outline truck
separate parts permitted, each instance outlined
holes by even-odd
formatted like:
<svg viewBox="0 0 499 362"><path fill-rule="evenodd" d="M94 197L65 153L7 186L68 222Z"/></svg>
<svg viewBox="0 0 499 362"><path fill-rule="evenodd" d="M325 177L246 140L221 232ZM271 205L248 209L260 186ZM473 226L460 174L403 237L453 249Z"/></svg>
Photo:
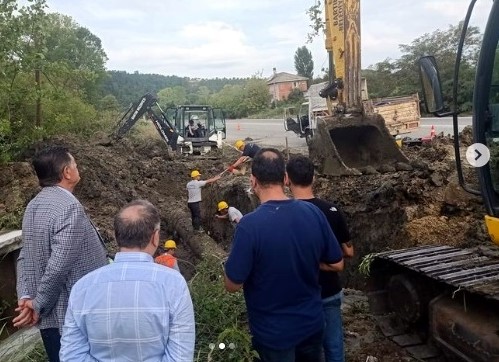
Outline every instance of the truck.
<svg viewBox="0 0 499 362"><path fill-rule="evenodd" d="M318 117L324 117L328 115L328 108L325 100L319 96L319 91L326 86L326 82L311 85L305 96L306 101L301 104L298 110L294 107L287 107L284 111L284 127L286 131L292 131L302 138L305 138L307 144L310 144L315 133Z"/></svg>
<svg viewBox="0 0 499 362"><path fill-rule="evenodd" d="M420 102L419 95L417 93L407 96L388 97L368 99L363 101L363 108L365 113L370 114L378 114L382 116L388 129L389 133L393 136L409 133L419 128L421 115L420 110Z"/></svg>
<svg viewBox="0 0 499 362"><path fill-rule="evenodd" d="M222 109L212 107L208 105L181 105L167 108L165 112L157 102L157 98L152 93L147 93L136 102L131 105L121 118L113 134L115 138L119 139L123 137L140 119L145 118L151 120L160 136L172 150L184 154L204 155L214 148L221 148L223 141L226 137L226 130L225 113Z"/></svg>
<svg viewBox="0 0 499 362"><path fill-rule="evenodd" d="M471 166L475 167L478 178L478 189L466 183L463 175L458 125L458 109L459 69L467 28L476 0L471 0L465 19L457 51L453 83L453 108L449 112L445 106L436 58L429 56L422 57L418 63L425 104L428 112L438 117L453 116L455 161L459 183L466 192L482 197L486 211L484 223L493 245L473 248L460 248L443 245L431 245L379 253L374 256L370 265L369 290L368 294L370 307L382 332L420 361L463 361L474 362L499 361L499 143L499 1L493 1L483 36L474 83L472 128L474 144L465 151Z"/></svg>
<svg viewBox="0 0 499 362"><path fill-rule="evenodd" d="M409 96L405 96L378 98L368 99L367 83L366 79L362 78L361 92L363 111L367 114L378 114L382 116L389 133L393 136L405 134L413 131L419 128L421 115L419 95L416 93ZM287 107L284 111L284 127L286 131L292 131L302 138L306 139L307 145L311 144L316 128L318 119L329 116L327 100L319 96L320 91L327 86L328 82L322 82L311 85L305 95L306 101L301 104L298 110L294 107Z"/></svg>

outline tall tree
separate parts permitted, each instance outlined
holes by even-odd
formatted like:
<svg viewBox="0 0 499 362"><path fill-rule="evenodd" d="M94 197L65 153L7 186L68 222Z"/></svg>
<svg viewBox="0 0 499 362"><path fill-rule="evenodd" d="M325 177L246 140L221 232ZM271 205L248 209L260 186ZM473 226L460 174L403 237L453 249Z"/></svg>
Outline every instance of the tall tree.
<svg viewBox="0 0 499 362"><path fill-rule="evenodd" d="M295 69L298 75L309 78L309 80L313 80L313 71L314 65L311 52L308 50L306 46L302 46L297 49L294 56L294 61Z"/></svg>
<svg viewBox="0 0 499 362"><path fill-rule="evenodd" d="M254 114L268 107L270 103L270 95L266 81L263 79L254 77L247 81L244 88L245 96L245 108L248 114Z"/></svg>
<svg viewBox="0 0 499 362"><path fill-rule="evenodd" d="M89 103L91 92L96 90L98 81L105 73L104 65L106 58L99 39L86 29L79 26L69 18L58 14L46 14L46 0L30 0L23 6L12 0L0 0L0 75L0 128L2 132L0 146L0 159L6 159L5 153L13 154L37 138L54 133L69 132L85 130L91 132L96 116L95 108Z"/></svg>
<svg viewBox="0 0 499 362"><path fill-rule="evenodd" d="M186 104L188 103L188 99L186 89L180 86L171 87L165 88L161 90L157 93L158 101L161 107L169 107Z"/></svg>
<svg viewBox="0 0 499 362"><path fill-rule="evenodd" d="M426 34L413 40L410 44L402 44L399 47L403 54L395 63L397 83L401 94L407 94L416 92L420 90L419 79L417 72L416 62L421 56L428 55L434 55L438 62L443 83L443 90L449 104L451 103L452 83L456 54L460 36L463 28L463 23L461 22L457 25L451 25L445 30L438 29L430 34ZM471 109L471 104L475 72L482 36L478 27L470 26L466 34L460 68L458 103L463 111L467 111Z"/></svg>

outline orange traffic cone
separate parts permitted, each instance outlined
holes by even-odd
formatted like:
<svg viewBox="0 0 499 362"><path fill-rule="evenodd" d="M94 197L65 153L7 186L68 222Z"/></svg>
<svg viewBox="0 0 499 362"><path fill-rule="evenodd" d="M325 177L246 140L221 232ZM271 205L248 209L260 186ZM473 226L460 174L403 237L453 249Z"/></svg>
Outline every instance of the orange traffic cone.
<svg viewBox="0 0 499 362"><path fill-rule="evenodd" d="M434 138L436 136L435 129L434 125L431 126L430 138Z"/></svg>

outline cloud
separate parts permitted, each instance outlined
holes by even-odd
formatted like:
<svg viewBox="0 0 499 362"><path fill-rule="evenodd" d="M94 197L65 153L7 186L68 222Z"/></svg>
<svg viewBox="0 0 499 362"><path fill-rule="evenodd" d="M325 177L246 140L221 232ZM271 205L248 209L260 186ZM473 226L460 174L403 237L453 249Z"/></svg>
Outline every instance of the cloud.
<svg viewBox="0 0 499 362"><path fill-rule="evenodd" d="M134 0L46 0L50 10L68 15L101 39L109 60L107 64L108 69L135 71L198 77L217 77L249 76L263 70L265 76L270 75L274 66L280 71L294 72L294 54L297 48L304 45L312 51L316 75L320 72L320 68L329 66L323 36L316 37L311 45L305 42L310 29L310 21L305 11L315 3L311 0L306 2L283 0L211 0L207 1L191 0L142 0L138 3ZM361 0L362 62L364 68L389 57L393 59L400 57L399 44L408 44L421 35L456 24L465 17L468 0L424 0L417 2L413 0L379 0L373 1ZM492 1L477 2L476 13L472 19L472 25L479 25L482 31Z"/></svg>
<svg viewBox="0 0 499 362"><path fill-rule="evenodd" d="M248 68L251 64L253 59L264 58L257 49L246 44L245 34L231 25L220 22L205 22L185 25L173 36L158 42L153 39L148 39L141 42L133 41L136 45L132 48L125 47L108 54L110 59L119 59L119 61L110 61L114 66L128 68L132 63L139 68L143 67L164 73L165 71L171 74L179 71L181 75L198 76L208 76L209 71L218 70L214 76L228 76L227 69L237 69ZM239 76L248 76L243 74Z"/></svg>

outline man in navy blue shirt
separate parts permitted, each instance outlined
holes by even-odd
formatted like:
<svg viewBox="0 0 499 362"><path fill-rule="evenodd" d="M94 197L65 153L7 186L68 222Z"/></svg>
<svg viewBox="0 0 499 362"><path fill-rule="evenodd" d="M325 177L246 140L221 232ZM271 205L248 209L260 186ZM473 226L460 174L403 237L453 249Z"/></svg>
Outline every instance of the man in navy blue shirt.
<svg viewBox="0 0 499 362"><path fill-rule="evenodd" d="M295 198L309 202L317 206L325 215L339 243L345 258L351 258L354 254L354 249L351 242L351 238L344 215L336 205L327 201L315 197L313 192L314 166L311 160L307 157L299 155L291 158L286 165L286 169L288 177L288 185ZM335 270L331 270L327 267L322 266L321 268L319 281L321 286L321 293L323 301L323 305L326 321L326 326L324 340L324 346L325 362L345 362L343 342L343 329L341 313L341 306L343 294L339 276Z"/></svg>
<svg viewBox="0 0 499 362"><path fill-rule="evenodd" d="M242 152L241 156L233 164L228 167L228 171L236 175L245 175L247 169L250 163L250 162L261 149L257 144L251 143L246 144L243 140L239 140L235 142L235 148L241 152Z"/></svg>
<svg viewBox="0 0 499 362"><path fill-rule="evenodd" d="M319 265L323 263L337 270L343 270L343 262L341 250L324 214L314 205L300 200L288 199L284 192L284 185L286 181L285 164L282 154L277 150L264 148L254 156L250 180L252 188L261 203L258 208L241 219L235 233L231 252L225 265L225 287L230 292L236 292L244 286L244 292L254 347L262 362L319 361L321 357L322 341L325 321L322 307L321 292L319 281Z"/></svg>

